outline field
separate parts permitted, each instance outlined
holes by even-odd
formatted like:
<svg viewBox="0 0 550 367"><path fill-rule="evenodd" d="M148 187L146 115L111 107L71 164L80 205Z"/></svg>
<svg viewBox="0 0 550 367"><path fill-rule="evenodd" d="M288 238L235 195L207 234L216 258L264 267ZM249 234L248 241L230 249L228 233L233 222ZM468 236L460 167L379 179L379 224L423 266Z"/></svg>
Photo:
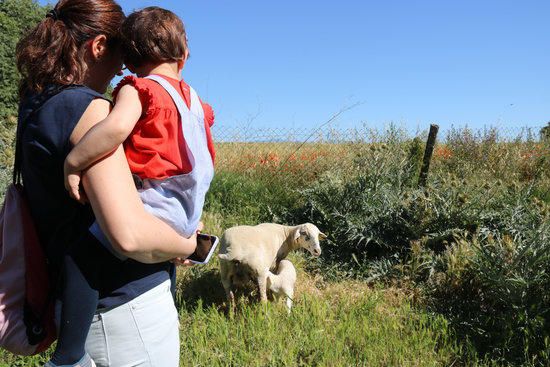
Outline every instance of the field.
<svg viewBox="0 0 550 367"><path fill-rule="evenodd" d="M452 129L439 137L432 160L427 185L419 188L418 179L427 133L411 133L392 125L380 130L363 127L347 130L325 128L318 131L280 128L251 129L253 117L247 126L233 129L214 126L217 149L216 176L206 201L204 217L207 232L219 234L232 225L271 222L290 224L313 222L329 237L322 243L323 254L318 260L302 252L290 255L299 270L295 306L290 316L280 304L260 305L253 300L256 294L243 291L236 314L226 312L216 259L207 266L179 270L177 302L181 326L181 366L524 366L529 367L550 366L550 125L535 129ZM0 0L0 29L0 200L11 177L20 74L14 61L17 41L52 8L32 0ZM0 349L0 367L42 367L50 353L22 359Z"/></svg>
<svg viewBox="0 0 550 367"><path fill-rule="evenodd" d="M373 289L362 282L354 281L325 283L301 271L299 275L296 304L292 314L288 316L282 304L269 304L265 307L247 302L243 297L237 314L230 315L221 307L222 291L215 268L211 266L206 269L181 276L182 296L186 302L180 305L181 345L181 366L400 366L428 366L449 365L455 362L459 349L449 337L448 324L442 317L435 317L412 308L406 294L397 289ZM0 366L40 366L46 361L45 357L22 358L17 359L3 353ZM300 257L295 257L295 261L306 261Z"/></svg>
<svg viewBox="0 0 550 367"><path fill-rule="evenodd" d="M372 131L337 142L315 138L313 143L275 142L231 142L221 139L217 146L216 176L207 199L204 218L207 231L218 235L228 226L272 221L291 224L311 221L329 235L319 260L301 252L291 256L299 271L295 308L289 317L281 304L257 305L245 291L236 314L226 312L216 261L208 266L179 270L178 305L181 318L181 366L496 366L506 365L547 366L550 362L550 143L544 134L501 139L495 130L477 132L466 129L450 131L436 147L426 188L418 187L417 180L423 154L425 135L415 138L396 127L380 131ZM0 351L0 366L40 366L46 356L18 359Z"/></svg>

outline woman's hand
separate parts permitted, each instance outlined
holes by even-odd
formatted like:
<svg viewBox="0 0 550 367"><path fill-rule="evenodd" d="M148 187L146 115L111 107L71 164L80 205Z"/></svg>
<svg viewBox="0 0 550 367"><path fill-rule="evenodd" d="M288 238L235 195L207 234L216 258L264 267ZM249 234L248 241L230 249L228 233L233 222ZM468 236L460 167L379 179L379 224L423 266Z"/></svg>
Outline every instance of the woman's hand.
<svg viewBox="0 0 550 367"><path fill-rule="evenodd" d="M181 266L190 267L196 265L188 259L176 258L172 260L172 264L173 263L177 266Z"/></svg>
<svg viewBox="0 0 550 367"><path fill-rule="evenodd" d="M177 266L184 266L189 267L195 265L194 263L189 260L185 258L182 258L178 257L172 260L172 262ZM197 239L197 235L201 232L204 227L204 222L200 221L196 230L195 234L190 237L190 239L194 239L196 243Z"/></svg>

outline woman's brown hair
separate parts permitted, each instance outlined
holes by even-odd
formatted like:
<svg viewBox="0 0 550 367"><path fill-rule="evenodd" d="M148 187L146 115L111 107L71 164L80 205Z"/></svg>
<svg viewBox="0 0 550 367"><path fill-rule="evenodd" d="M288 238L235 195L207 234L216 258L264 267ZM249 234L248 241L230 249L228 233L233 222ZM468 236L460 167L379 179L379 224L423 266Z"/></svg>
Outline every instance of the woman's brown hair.
<svg viewBox="0 0 550 367"><path fill-rule="evenodd" d="M183 23L180 18L171 11L157 7L148 7L130 14L123 24L121 32L122 36L122 50L125 63L137 67L147 64L156 64L164 62L175 62L183 58L187 50L187 42L185 28Z"/></svg>
<svg viewBox="0 0 550 367"><path fill-rule="evenodd" d="M109 47L119 45L120 35L120 28L125 18L124 14L120 6L114 0L61 0L55 6L38 25L22 38L17 45L16 52L17 66L22 77L19 94L24 95L27 91L41 92L46 85L53 84L63 85L76 84L81 84L86 74L86 65L83 55L84 46L87 41L99 35L106 35Z"/></svg>

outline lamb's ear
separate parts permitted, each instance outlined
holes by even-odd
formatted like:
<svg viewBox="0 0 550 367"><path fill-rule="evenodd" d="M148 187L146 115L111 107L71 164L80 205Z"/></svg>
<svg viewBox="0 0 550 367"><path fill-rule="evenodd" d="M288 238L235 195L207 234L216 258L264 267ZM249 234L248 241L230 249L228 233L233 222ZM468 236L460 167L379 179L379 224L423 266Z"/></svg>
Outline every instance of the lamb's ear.
<svg viewBox="0 0 550 367"><path fill-rule="evenodd" d="M322 232L319 232L318 238L320 239L318 240L325 240L327 237L327 235Z"/></svg>
<svg viewBox="0 0 550 367"><path fill-rule="evenodd" d="M301 234L300 233L300 227L299 227L295 229L292 236L294 241L297 241L299 238Z"/></svg>

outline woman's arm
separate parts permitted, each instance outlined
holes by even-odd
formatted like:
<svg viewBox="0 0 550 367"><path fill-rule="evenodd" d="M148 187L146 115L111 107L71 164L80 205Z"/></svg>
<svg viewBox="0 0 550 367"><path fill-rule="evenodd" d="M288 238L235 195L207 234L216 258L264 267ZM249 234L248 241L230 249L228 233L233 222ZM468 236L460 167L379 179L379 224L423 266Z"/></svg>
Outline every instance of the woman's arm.
<svg viewBox="0 0 550 367"><path fill-rule="evenodd" d="M196 242L196 235L188 239L181 237L167 224L145 211L144 207L135 188L123 150L120 146L115 151L92 166L84 173L82 182L97 221L114 248L126 256L144 263L153 263L167 261L177 257L186 258L195 250ZM106 117L109 112L110 104L106 101L98 99L92 102L85 112L71 135L71 143L76 144L81 138L92 126Z"/></svg>

